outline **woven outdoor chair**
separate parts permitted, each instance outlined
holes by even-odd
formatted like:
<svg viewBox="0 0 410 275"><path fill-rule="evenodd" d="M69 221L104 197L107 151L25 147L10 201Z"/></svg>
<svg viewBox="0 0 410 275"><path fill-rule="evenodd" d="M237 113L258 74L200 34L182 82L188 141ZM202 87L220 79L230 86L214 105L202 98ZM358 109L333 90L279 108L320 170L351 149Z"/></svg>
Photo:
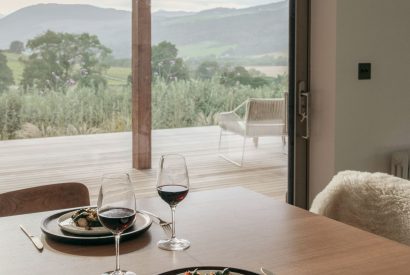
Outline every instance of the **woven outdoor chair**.
<svg viewBox="0 0 410 275"><path fill-rule="evenodd" d="M252 138L256 148L258 145L258 141L259 137L274 136L281 136L283 145L284 147L286 144L287 128L287 114L286 110L287 102L287 92L285 98L273 99L248 99L232 111L220 113L218 119L221 130L220 133L218 150L219 152L219 156L232 163L238 166L243 166L246 141L247 138ZM235 161L221 153L221 142L225 131L239 135L243 137L242 152L242 156L240 162ZM240 114L242 108L242 114L245 107L245 112L242 118Z"/></svg>

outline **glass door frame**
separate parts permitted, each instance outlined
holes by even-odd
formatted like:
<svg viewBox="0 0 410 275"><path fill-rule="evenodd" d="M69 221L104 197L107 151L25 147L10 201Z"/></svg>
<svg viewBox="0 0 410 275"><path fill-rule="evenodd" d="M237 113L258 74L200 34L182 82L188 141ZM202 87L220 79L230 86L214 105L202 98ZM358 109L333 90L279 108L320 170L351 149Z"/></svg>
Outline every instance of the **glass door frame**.
<svg viewBox="0 0 410 275"><path fill-rule="evenodd" d="M289 0L289 101L288 105L289 111L288 122L289 128L288 157L288 187L287 202L301 208L308 209L309 163L309 95L309 58L310 0Z"/></svg>

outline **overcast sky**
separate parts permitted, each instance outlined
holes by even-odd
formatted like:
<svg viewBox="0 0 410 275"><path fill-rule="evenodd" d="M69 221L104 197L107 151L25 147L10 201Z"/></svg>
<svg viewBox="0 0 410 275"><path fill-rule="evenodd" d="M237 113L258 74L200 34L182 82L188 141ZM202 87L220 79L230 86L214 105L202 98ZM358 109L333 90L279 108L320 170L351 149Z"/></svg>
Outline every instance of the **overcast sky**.
<svg viewBox="0 0 410 275"><path fill-rule="evenodd" d="M210 0L151 0L153 10L155 11L160 9L169 10L174 10L197 11L211 8L220 7L240 8L276 2L284 0ZM24 7L41 3L75 4L88 4L102 7L106 7L126 10L130 10L131 0L0 0L0 14L8 14Z"/></svg>

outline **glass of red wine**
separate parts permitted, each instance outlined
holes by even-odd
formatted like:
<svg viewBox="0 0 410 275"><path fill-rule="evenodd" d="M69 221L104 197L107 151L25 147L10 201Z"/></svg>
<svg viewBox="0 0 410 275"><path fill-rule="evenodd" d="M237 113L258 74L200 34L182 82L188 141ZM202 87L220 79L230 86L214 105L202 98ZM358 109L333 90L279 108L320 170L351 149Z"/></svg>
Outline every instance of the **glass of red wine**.
<svg viewBox="0 0 410 275"><path fill-rule="evenodd" d="M187 196L189 189L189 178L185 158L178 154L170 154L168 155L161 156L157 182L157 190L160 197L170 205L172 214L172 235L171 239L161 240L158 243L158 247L165 250L176 251L187 249L190 245L190 241L183 239L177 239L175 232L175 210L177 205Z"/></svg>
<svg viewBox="0 0 410 275"><path fill-rule="evenodd" d="M135 272L121 270L119 260L119 246L121 233L132 226L135 220L136 214L136 201L130 179L128 174L107 174L102 176L102 183L100 188L97 206L97 211L98 217L102 225L113 233L115 238L116 258L116 265L115 270L103 273L103 275L135 275Z"/></svg>

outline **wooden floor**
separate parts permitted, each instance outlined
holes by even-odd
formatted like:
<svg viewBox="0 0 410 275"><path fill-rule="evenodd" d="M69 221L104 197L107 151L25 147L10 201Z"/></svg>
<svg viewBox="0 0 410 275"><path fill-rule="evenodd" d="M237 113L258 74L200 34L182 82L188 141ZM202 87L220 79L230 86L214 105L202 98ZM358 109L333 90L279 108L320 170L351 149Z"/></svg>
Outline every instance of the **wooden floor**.
<svg viewBox="0 0 410 275"><path fill-rule="evenodd" d="M90 191L92 204L96 202L100 179L102 174L112 172L129 172L138 197L148 197L156 195L155 184L156 172L159 156L166 153L181 153L186 157L190 178L192 191L238 186L245 187L264 194L284 200L287 187L287 156L284 151L280 137L268 137L260 139L258 148L254 147L251 138L247 142L245 154L245 163L243 167L237 167L218 156L219 128L214 126L206 127L153 130L153 169L141 171L131 170L131 132L90 135L7 141L0 141L0 193L13 190L52 183L75 181L85 183ZM226 136L221 140L225 152L236 158L240 158L241 141L233 136Z"/></svg>

